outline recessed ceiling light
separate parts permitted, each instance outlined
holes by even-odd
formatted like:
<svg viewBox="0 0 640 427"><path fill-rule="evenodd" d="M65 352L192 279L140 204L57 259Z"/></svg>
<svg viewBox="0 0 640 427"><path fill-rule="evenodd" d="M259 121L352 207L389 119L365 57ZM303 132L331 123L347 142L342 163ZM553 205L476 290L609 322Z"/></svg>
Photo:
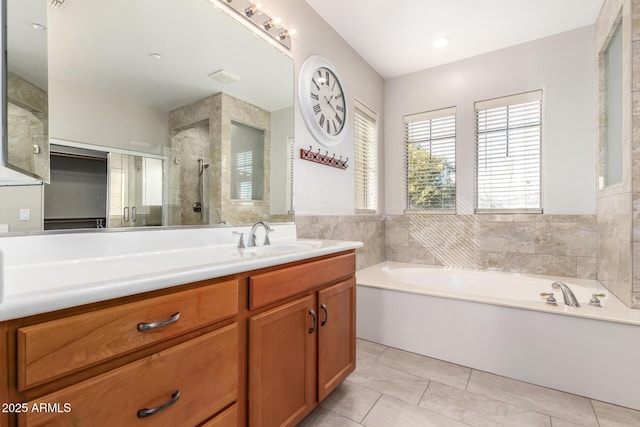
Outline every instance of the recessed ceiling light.
<svg viewBox="0 0 640 427"><path fill-rule="evenodd" d="M40 31L42 31L46 30L46 27L41 24L35 22L31 24L33 29Z"/></svg>
<svg viewBox="0 0 640 427"><path fill-rule="evenodd" d="M442 48L446 46L451 43L451 38L449 37L443 36L435 39L432 44L434 48L438 48L438 49Z"/></svg>
<svg viewBox="0 0 640 427"><path fill-rule="evenodd" d="M151 53L148 55L154 59L158 60L162 59L162 55L158 53Z"/></svg>

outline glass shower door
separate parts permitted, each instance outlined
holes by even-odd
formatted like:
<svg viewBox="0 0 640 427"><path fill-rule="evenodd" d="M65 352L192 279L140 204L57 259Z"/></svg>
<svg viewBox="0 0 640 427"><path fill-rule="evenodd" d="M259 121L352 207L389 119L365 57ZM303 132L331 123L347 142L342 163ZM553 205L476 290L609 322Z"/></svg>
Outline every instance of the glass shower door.
<svg viewBox="0 0 640 427"><path fill-rule="evenodd" d="M110 153L110 171L109 175L110 199L110 227L137 227L162 225L163 217L162 213L163 199L163 159L116 153Z"/></svg>

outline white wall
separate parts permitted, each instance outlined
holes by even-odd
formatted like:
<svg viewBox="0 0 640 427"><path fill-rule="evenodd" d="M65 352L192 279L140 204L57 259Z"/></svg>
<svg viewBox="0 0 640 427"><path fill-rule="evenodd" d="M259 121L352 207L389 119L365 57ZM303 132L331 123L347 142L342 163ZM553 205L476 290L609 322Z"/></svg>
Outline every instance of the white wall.
<svg viewBox="0 0 640 427"><path fill-rule="evenodd" d="M102 146L155 154L166 154L163 149L169 145L168 124L168 113L138 104L110 94L100 92L59 80L49 79L49 121L50 125L49 134L51 138Z"/></svg>
<svg viewBox="0 0 640 427"><path fill-rule="evenodd" d="M353 101L356 97L379 115L380 131L379 146L381 151L384 144L383 134L384 130L384 81L307 3L303 0L270 0L263 3L267 12L272 16L282 16L285 27L295 27L299 34L292 42L292 53L295 63L295 75L297 80L303 61L310 55L317 54L325 57L336 67L344 82L350 116L346 137L339 146L328 150L349 159L350 168L342 170L302 160L297 156L294 164L295 184L295 206L296 214L306 215L315 214L354 214L353 136ZM311 144L316 150L321 147L313 138L306 128L300 111L296 91L295 112L295 124L296 152L301 148L308 148ZM383 169L381 165L379 182L381 194L378 200L383 200L383 184L382 177Z"/></svg>
<svg viewBox="0 0 640 427"><path fill-rule="evenodd" d="M404 209L403 115L453 106L457 107L457 193L458 213L465 214L472 213L473 205L474 137L474 102L539 89L543 89L543 209L546 214L595 214L596 162L596 105L597 85L594 26L590 26L546 38L388 80L385 89L385 140L386 186L385 209L386 214L402 214Z"/></svg>

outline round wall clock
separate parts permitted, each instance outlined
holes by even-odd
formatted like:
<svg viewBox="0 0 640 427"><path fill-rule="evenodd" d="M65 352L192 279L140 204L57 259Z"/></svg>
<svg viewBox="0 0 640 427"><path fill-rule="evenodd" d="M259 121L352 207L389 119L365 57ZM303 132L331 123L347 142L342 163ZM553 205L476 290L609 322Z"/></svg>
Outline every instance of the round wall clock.
<svg viewBox="0 0 640 427"><path fill-rule="evenodd" d="M312 55L304 63L300 71L298 89L299 101L302 114L307 127L314 138L321 144L327 147L334 147L341 143L346 133L347 109L347 103L341 78L333 65L326 59L317 55Z"/></svg>

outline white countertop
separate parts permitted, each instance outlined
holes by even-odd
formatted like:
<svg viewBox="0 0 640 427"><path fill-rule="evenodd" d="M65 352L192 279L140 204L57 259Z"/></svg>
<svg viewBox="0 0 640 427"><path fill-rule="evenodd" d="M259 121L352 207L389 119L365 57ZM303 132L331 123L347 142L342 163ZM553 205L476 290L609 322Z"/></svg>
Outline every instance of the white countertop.
<svg viewBox="0 0 640 427"><path fill-rule="evenodd" d="M295 228L274 226L280 237L272 240L272 246L238 249L236 239L231 232L240 228L224 228L198 232L200 238L204 232L224 236L207 246L202 238L196 244L189 236L190 231L171 235L174 244L166 243L167 230L149 231L145 233L97 233L89 240L86 234L78 234L75 239L70 234L47 236L29 240L9 241L16 238L0 239L0 274L0 286L4 294L0 299L0 321L22 317L174 286L274 266L363 247L361 242L295 239ZM41 245L57 247L56 253L48 257L41 249ZM157 248L153 250L141 243L141 239ZM163 238L165 245L158 245L157 238ZM111 246L117 251L104 249ZM28 239L33 236L26 236L19 239Z"/></svg>

